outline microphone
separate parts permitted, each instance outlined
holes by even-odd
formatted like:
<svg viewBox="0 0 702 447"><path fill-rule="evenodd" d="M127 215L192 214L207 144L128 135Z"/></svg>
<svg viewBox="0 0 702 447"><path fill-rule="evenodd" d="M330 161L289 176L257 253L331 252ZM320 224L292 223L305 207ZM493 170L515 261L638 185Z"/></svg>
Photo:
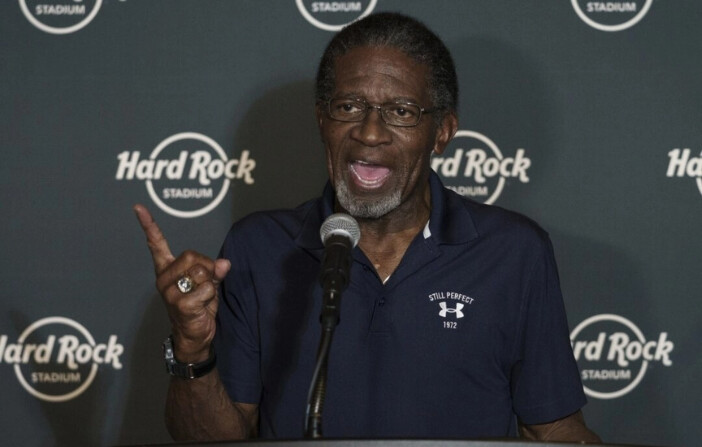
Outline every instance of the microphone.
<svg viewBox="0 0 702 447"><path fill-rule="evenodd" d="M355 219L349 215L341 213L335 213L328 217L323 223L320 229L320 236L325 248L320 275L320 280L324 293L324 298L322 319L325 320L325 315L333 318L333 323L329 318L325 326L331 323L335 326L338 322L339 307L339 300L341 293L348 285L352 260L351 251L358 243L360 239L360 229Z"/></svg>
<svg viewBox="0 0 702 447"><path fill-rule="evenodd" d="M349 215L341 213L336 213L329 216L323 223L320 229L320 237L325 247L320 276L320 281L325 292L332 292L341 293L348 283L351 263L351 251L357 244L360 238L360 229L355 219Z"/></svg>

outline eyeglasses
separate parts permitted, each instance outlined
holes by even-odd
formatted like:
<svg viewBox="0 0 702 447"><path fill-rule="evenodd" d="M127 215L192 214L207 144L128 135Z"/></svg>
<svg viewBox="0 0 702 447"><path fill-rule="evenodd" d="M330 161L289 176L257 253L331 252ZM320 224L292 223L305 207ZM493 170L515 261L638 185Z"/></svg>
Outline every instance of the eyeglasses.
<svg viewBox="0 0 702 447"><path fill-rule="evenodd" d="M328 106L328 113L331 118L338 121L347 122L359 122L364 120L370 109L375 109L379 111L380 115L385 123L392 126L405 127L409 127L416 126L419 122L423 113L430 113L434 111L433 109L425 109L416 104L401 102L391 102L380 105L371 105L361 99L341 98L333 98L327 102Z"/></svg>

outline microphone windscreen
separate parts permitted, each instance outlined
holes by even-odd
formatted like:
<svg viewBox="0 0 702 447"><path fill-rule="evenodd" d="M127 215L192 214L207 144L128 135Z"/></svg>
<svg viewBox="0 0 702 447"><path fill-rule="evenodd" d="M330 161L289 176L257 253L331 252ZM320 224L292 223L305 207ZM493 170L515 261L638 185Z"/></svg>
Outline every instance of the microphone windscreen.
<svg viewBox="0 0 702 447"><path fill-rule="evenodd" d="M323 223L320 229L320 235L322 242L326 245L327 240L331 235L336 234L342 235L348 237L352 242L352 247L355 247L358 243L360 239L360 228L356 220L350 215L342 213L336 213L329 216Z"/></svg>

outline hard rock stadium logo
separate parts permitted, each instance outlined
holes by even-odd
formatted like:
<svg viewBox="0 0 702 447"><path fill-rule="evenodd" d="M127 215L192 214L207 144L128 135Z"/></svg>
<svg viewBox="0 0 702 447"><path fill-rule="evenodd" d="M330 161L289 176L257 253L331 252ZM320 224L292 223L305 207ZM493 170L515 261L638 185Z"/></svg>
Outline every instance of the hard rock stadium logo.
<svg viewBox="0 0 702 447"><path fill-rule="evenodd" d="M227 194L233 181L240 181L247 185L254 184L253 172L257 164L248 150L243 150L237 158L230 158L218 143L208 136L193 132L184 132L170 136L157 145L150 155L144 157L141 151L124 151L117 155L118 165L115 177L117 181L143 181L153 202L166 213L182 218L199 217L211 211L219 205Z"/></svg>
<svg viewBox="0 0 702 447"><path fill-rule="evenodd" d="M75 398L89 388L101 368L122 369L121 357L124 351L123 345L119 343L117 335L110 335L105 342L98 342L84 326L69 318L54 316L41 319L28 326L14 342L7 334L0 335L0 363L12 366L19 382L26 391L42 400L52 402L64 402Z"/></svg>

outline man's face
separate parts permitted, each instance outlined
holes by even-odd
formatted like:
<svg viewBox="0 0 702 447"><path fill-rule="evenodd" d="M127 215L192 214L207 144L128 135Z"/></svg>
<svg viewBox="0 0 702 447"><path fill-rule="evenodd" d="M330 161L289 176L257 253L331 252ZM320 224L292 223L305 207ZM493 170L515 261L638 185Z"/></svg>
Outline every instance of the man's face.
<svg viewBox="0 0 702 447"><path fill-rule="evenodd" d="M370 109L362 122L342 122L331 119L327 114L326 104L317 106L317 116L326 152L329 177L334 186L339 204L349 213L359 218L378 218L400 207L413 207L428 199L429 158L432 151L441 153L456 130L456 120L454 114L448 115L438 127L431 113L424 115L415 127L397 127L386 124L377 109ZM383 47L359 47L338 58L335 65L335 89L331 97L360 99L372 105L380 105L397 101L413 103L427 109L433 108L428 86L429 67L413 60L398 49Z"/></svg>

